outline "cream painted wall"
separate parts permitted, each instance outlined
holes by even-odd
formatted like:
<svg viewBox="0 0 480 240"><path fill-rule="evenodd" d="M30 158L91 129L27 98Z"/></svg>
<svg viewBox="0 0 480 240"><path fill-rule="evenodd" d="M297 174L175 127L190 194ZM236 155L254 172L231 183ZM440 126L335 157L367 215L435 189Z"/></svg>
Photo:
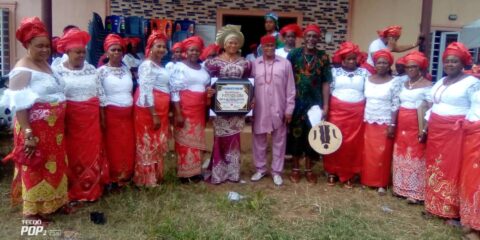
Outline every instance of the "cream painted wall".
<svg viewBox="0 0 480 240"><path fill-rule="evenodd" d="M53 30L52 32L53 36L61 36L63 33L63 28L67 25L75 25L79 27L83 30L87 30L89 21L92 19L92 13L95 12L99 14L105 20L106 10L106 0L52 0L52 16L53 14L52 25Z"/></svg>
<svg viewBox="0 0 480 240"><path fill-rule="evenodd" d="M15 29L13 32L13 38L15 35L15 31L18 27L22 19L26 17L37 16L41 18L42 18L41 13L41 7L42 5L40 0L22 0L18 1L6 1L9 2L16 2L16 14L15 12L16 17L15 20L16 24ZM26 53L26 51L22 45L17 41L15 41L15 62L22 56Z"/></svg>
<svg viewBox="0 0 480 240"><path fill-rule="evenodd" d="M61 36L64 26L71 24L79 26L82 30L87 30L88 23L92 17L92 12L97 12L104 20L107 10L106 0L52 0L52 26L53 30L52 32L53 36ZM4 1L7 2L17 3L16 10L16 24L15 29L17 29L21 21L24 17L37 16L42 18L41 13L42 5L40 0L20 0L18 1ZM15 55L17 60L25 54L26 52L22 45L17 41L15 41L15 48L16 52Z"/></svg>
<svg viewBox="0 0 480 240"><path fill-rule="evenodd" d="M444 29L455 28L460 29L464 25L474 21L480 18L480 12L479 14L480 4L480 0L433 0L432 19L432 29ZM451 21L447 19L450 14L456 14L458 17L456 21Z"/></svg>
<svg viewBox="0 0 480 240"><path fill-rule="evenodd" d="M401 38L399 40L399 45L405 45L414 43L418 36L420 30L421 14L421 0L352 0L353 7L352 20L350 39L352 41L360 46L361 50L367 52L369 44L378 37L376 31L390 25L399 25L403 27ZM400 54L396 54L395 58L401 55ZM434 0L437 1L444 1L442 0Z"/></svg>

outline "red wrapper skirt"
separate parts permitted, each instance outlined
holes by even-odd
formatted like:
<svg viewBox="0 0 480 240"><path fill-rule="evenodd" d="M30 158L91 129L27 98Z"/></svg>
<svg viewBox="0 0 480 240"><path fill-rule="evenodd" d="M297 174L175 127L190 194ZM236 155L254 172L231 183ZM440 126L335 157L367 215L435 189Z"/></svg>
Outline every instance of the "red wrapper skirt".
<svg viewBox="0 0 480 240"><path fill-rule="evenodd" d="M385 187L389 185L391 172L391 165L393 149L393 140L387 137L387 132L388 126L386 125L373 124L365 123L364 144L364 154L361 175L361 184L372 187Z"/></svg>
<svg viewBox="0 0 480 240"><path fill-rule="evenodd" d="M206 92L196 92L185 90L180 92L180 104L182 113L184 120L184 124L183 128L175 127L175 146L177 154L177 173L178 177L190 177L201 174L201 168L203 157L203 153L206 149L205 136L205 124L206 96Z"/></svg>
<svg viewBox="0 0 480 240"><path fill-rule="evenodd" d="M459 218L459 189L460 171L462 163L462 144L463 138L462 125L464 116L442 116L432 113L429 120L429 130L426 151L426 166L427 170L426 175L427 180L425 192L425 207L427 211L435 215L446 218Z"/></svg>
<svg viewBox="0 0 480 240"><path fill-rule="evenodd" d="M133 119L133 107L125 107L111 106L112 105L105 107L105 123L106 127L105 132L105 147L109 168L110 182L123 184L122 183L130 180L133 174L135 154L135 139Z"/></svg>
<svg viewBox="0 0 480 240"><path fill-rule="evenodd" d="M464 126L464 134L463 159L460 180L460 214L462 225L468 226L480 232L480 121L472 122L467 121Z"/></svg>
<svg viewBox="0 0 480 240"><path fill-rule="evenodd" d="M418 126L417 109L412 109L400 108L398 115L397 128L394 148L392 168L393 172L393 191L398 195L418 200L424 200L425 186L426 181L425 176L426 172L425 151L426 145L418 141L418 135L419 131Z"/></svg>
<svg viewBox="0 0 480 240"><path fill-rule="evenodd" d="M140 107L135 104L135 127L136 145L134 183L139 186L155 186L163 180L163 172L164 156L168 150L168 146L167 142L168 138L169 122L168 115L170 100L170 95L154 89L153 94L155 111L160 119L160 128L156 130L153 127L153 119L148 107ZM139 90L137 89L134 99L138 100Z"/></svg>
<svg viewBox="0 0 480 240"><path fill-rule="evenodd" d="M361 172L363 152L363 143L364 127L363 120L365 104L365 101L353 103L344 102L332 96L330 102L330 109L328 119L328 121L336 125L342 133L343 139L341 146L337 151L331 154L323 156L324 162L324 167L327 172L338 176L341 182L344 182L351 179L355 175Z"/></svg>

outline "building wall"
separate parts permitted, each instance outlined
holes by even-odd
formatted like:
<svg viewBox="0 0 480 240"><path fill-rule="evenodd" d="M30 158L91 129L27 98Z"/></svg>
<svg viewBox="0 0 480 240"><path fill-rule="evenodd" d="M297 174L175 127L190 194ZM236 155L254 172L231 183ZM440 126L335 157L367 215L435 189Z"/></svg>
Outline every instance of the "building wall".
<svg viewBox="0 0 480 240"><path fill-rule="evenodd" d="M52 36L60 36L63 34L62 30L66 25L70 25L72 24L77 26L84 30L87 30L89 21L91 20L94 12L98 13L104 19L106 15L107 10L106 8L107 4L107 0L52 0L52 13L53 17L52 22L53 27Z"/></svg>
<svg viewBox="0 0 480 240"><path fill-rule="evenodd" d="M188 18L195 21L198 24L207 24L216 25L217 9L256 10L262 10L278 12L290 12L295 11L304 13L303 23L308 24L314 22L318 24L323 29L333 32L333 44L326 44L322 42L321 47L330 51L335 50L336 46L346 39L347 27L347 22L349 7L349 0L317 1L319 0L246 0L242 1L224 0L214 0L210 1L194 0L176 0L170 1L148 0L111 0L110 11L111 15L136 16L143 16L149 18L155 17L160 18L164 17L172 20Z"/></svg>
<svg viewBox="0 0 480 240"><path fill-rule="evenodd" d="M376 31L390 25L401 25L403 28L399 44L411 44L415 42L418 36L420 29L422 0L353 0L352 3L351 38L350 40L358 44L363 51L367 51L370 43L378 37ZM435 2L444 0L436 0Z"/></svg>
<svg viewBox="0 0 480 240"><path fill-rule="evenodd" d="M108 0L52 0L52 33L54 37L62 34L63 27L70 24L77 25L82 29L86 30L88 26L88 22L92 19L92 12L96 12L104 18L106 14L107 10L106 8ZM15 29L12 31L14 38L14 33L23 18L27 17L36 16L42 18L42 1L38 0L22 0L20 1L6 1L9 2L16 3L15 20ZM22 45L16 40L14 47L15 51L14 55L15 61L24 56L26 52Z"/></svg>
<svg viewBox="0 0 480 240"><path fill-rule="evenodd" d="M480 0L433 0L432 19L432 28L437 29L445 29L454 28L451 30L458 30L464 25L474 21L480 18L479 10L480 8ZM449 20L448 17L451 14L455 14L459 17L454 21Z"/></svg>
<svg viewBox="0 0 480 240"><path fill-rule="evenodd" d="M42 18L41 12L42 6L41 1L39 0L25 0L23 1L7 1L10 2L16 2L15 23L15 28L12 32L13 36L11 37L15 37L15 31L18 27L22 19L26 17L37 16L41 18ZM15 46L14 44L15 51L16 52L12 53L12 57L15 59L15 63L19 58L19 56L21 56L25 55L26 51L22 45L17 41L15 41Z"/></svg>

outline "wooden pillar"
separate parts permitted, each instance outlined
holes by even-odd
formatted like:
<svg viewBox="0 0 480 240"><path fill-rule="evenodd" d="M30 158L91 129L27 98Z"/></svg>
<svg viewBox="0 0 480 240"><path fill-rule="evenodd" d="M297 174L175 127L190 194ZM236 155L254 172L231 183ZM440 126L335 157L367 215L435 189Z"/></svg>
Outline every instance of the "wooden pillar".
<svg viewBox="0 0 480 240"><path fill-rule="evenodd" d="M422 52L429 58L431 49L431 41L432 41L430 33L431 31L431 26L432 8L432 4L433 0L422 0L422 12L421 17L420 32L424 35L425 39L421 45L419 46L419 50Z"/></svg>
<svg viewBox="0 0 480 240"><path fill-rule="evenodd" d="M42 19L49 33L51 39L52 35L52 0L42 0Z"/></svg>

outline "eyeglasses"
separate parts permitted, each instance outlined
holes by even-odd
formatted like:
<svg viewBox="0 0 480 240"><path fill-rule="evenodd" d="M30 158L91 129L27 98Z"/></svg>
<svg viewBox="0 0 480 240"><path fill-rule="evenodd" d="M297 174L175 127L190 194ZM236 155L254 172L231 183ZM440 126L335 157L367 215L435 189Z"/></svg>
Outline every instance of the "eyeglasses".
<svg viewBox="0 0 480 240"><path fill-rule="evenodd" d="M122 49L120 48L113 48L115 49L110 49L111 52L122 52Z"/></svg>

